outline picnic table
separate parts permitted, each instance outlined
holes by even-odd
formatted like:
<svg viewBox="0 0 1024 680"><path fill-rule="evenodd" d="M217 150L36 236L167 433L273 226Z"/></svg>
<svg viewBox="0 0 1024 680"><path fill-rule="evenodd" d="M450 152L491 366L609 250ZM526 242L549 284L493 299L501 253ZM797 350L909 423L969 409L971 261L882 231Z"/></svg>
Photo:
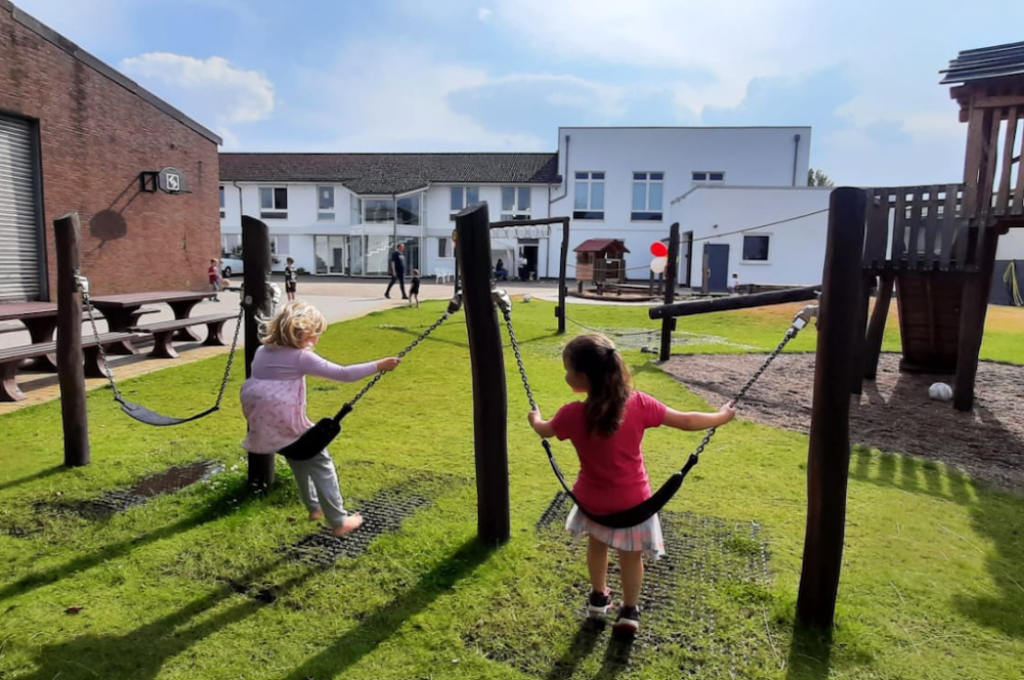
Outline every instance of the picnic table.
<svg viewBox="0 0 1024 680"><path fill-rule="evenodd" d="M178 291L157 291L99 296L91 298L92 305L101 312L107 321L109 332L125 332L138 324L139 317L144 313L142 306L156 304L167 304L173 312L176 320L188 318L193 308L203 300L212 297L212 292ZM134 354L138 352L129 339L110 347L108 354ZM177 331L176 338L184 340L197 341L202 338L189 327L184 327Z"/></svg>
<svg viewBox="0 0 1024 680"><path fill-rule="evenodd" d="M8 303L0 304L0 321L19 321L24 325L30 336L31 344L47 343L53 341L57 323L57 303L43 302L26 302L24 303ZM35 360L41 369L56 370L55 356L51 354L37 357Z"/></svg>

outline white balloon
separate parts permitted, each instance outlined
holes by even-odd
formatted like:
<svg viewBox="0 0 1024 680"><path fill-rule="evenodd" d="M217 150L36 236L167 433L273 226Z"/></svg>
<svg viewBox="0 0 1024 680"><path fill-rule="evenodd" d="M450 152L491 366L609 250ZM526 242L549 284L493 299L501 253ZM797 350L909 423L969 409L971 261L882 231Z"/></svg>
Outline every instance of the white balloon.
<svg viewBox="0 0 1024 680"><path fill-rule="evenodd" d="M953 397L953 391L950 385L940 382L936 382L929 387L928 394L931 399L941 401L950 401Z"/></svg>
<svg viewBox="0 0 1024 680"><path fill-rule="evenodd" d="M650 267L651 271L655 274L659 274L663 273L667 266L668 257L655 257L651 262Z"/></svg>

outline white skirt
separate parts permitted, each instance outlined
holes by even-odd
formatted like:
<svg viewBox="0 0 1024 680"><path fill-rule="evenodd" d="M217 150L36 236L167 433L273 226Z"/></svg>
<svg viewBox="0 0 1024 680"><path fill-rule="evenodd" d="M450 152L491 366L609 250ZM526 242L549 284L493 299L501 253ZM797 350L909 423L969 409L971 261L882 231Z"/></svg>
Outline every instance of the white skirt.
<svg viewBox="0 0 1024 680"><path fill-rule="evenodd" d="M618 550L633 552L641 551L647 559L656 559L665 554L663 537L659 518L657 514L638 525L628 528L613 529L597 523L587 518L575 505L566 519L566 528L576 538L589 536Z"/></svg>

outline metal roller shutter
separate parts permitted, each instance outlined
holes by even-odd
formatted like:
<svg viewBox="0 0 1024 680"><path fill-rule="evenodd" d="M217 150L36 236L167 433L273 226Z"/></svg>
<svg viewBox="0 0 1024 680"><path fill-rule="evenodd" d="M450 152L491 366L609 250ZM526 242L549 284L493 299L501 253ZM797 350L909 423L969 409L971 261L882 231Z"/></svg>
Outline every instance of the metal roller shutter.
<svg viewBox="0 0 1024 680"><path fill-rule="evenodd" d="M22 120L0 116L0 301L27 300L40 299L42 271L37 189L38 183L34 149L34 133L32 124Z"/></svg>

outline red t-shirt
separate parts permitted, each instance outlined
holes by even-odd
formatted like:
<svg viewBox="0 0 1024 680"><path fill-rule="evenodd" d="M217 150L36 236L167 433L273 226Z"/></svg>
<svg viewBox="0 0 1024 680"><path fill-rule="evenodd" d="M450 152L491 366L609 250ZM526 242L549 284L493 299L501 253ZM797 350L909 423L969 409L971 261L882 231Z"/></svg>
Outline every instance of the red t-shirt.
<svg viewBox="0 0 1024 680"><path fill-rule="evenodd" d="M632 507L649 498L651 494L648 476L644 465L641 443L646 429L662 425L667 407L656 399L642 392L634 391L627 401L622 422L617 431L609 437L591 435L586 429L585 402L573 402L562 407L550 421L558 440L570 439L576 450L580 461L580 472L573 488L574 495L588 511L600 514L612 513Z"/></svg>
<svg viewBox="0 0 1024 680"><path fill-rule="evenodd" d="M210 284L216 283L219 279L219 273L217 267L211 265L208 270L209 282Z"/></svg>

